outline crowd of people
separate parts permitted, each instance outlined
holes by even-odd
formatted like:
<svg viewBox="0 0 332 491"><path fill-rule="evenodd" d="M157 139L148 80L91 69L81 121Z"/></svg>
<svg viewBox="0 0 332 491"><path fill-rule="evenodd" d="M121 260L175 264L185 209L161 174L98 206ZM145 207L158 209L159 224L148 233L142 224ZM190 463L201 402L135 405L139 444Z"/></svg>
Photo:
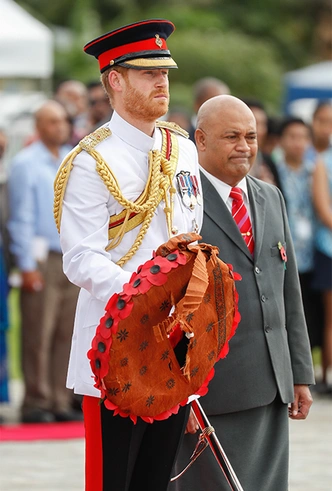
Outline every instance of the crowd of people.
<svg viewBox="0 0 332 491"><path fill-rule="evenodd" d="M9 274L18 270L20 280L21 364L25 392L21 409L21 420L25 423L82 420L81 396L95 396L84 388L75 395L65 386L71 346L76 349L76 337L72 340L74 322L83 322L86 332L100 319L110 291L105 285L111 281L114 290L129 279L127 266L122 270L103 254L108 215L116 209L97 173L92 175L88 160L80 155L68 186L62 218L61 242L53 216L54 181L63 158L86 136L111 120L110 128L114 136L114 148L101 140L105 154L111 159L113 152L143 164L143 157L152 146L155 121L160 118L180 125L188 132L193 145L179 138L182 156L188 156L196 144L203 188L206 194L202 236L220 247L221 260L239 265L245 274L240 297L244 329L235 342L242 342L243 358L253 356L258 345L261 358L255 369L248 365L245 378L232 357L223 366L223 378L228 369L232 384L216 376L214 383L222 386L222 399L215 398L216 388L212 385L213 400L206 399L207 408L214 417L214 424L225 435L231 424L238 424L252 443L251 429L263 421L269 430L255 435L265 446L258 454L243 446L243 453L261 462L258 473L264 476L270 454L265 449L275 447L274 457L282 468L287 469L287 439L281 436L286 432L287 404L292 402L293 382L296 388L290 414L295 420L307 416L311 402L308 388L313 382L302 318L302 302L311 348L320 347L320 372L312 389L331 396L332 358L332 197L332 107L330 102L319 101L313 113L311 124L294 116L279 118L278 123L266 112L263 102L252 98L237 99L224 81L209 77L199 80L193 87L193 111L171 106L167 112L168 83L166 70L177 67L166 50L162 58L152 58L154 66L139 66L149 71L149 79L143 80L144 71L136 70L135 57L121 59L116 70L100 65L103 79L86 85L77 80L66 80L57 87L52 98L44 102L35 113L35 131L9 165L1 180L0 286L1 290L0 331L0 402L9 402L8 379L8 356L5 331L11 326L8 306ZM273 236L277 241L268 258L265 252L253 268L252 259L230 213L236 193L244 194L244 203L249 209L249 218L256 224L255 247L259 248L264 240ZM190 230L189 221L195 222L195 231L201 227L200 207L196 204L195 216L178 202L177 217L182 233ZM162 90L157 112L143 99L144 91L156 84ZM88 362L79 361L84 354L72 351L71 360L73 387L85 381L75 372ZM203 472L197 466L197 474L188 475L188 488L179 480L171 489L196 489ZM86 51L98 58L107 48L107 36L87 46ZM180 471L192 449L192 441L185 439L175 468ZM248 356L245 328L252 329L249 319L256 319L252 354ZM250 155L238 176L234 175L229 163L241 159L240 152ZM177 436L173 442L167 470L162 476L163 490L169 477L178 440ZM188 413L184 409L178 416L178 422L166 430L177 435L182 429ZM273 327L282 315L290 337L287 342ZM152 227L147 236L155 246L163 242L164 234ZM242 474L250 489L255 489L258 477L245 469ZM180 164L197 177L198 164L193 153L193 162L184 161ZM116 429L102 411L103 429L108 434ZM121 173L122 161L114 162L121 182L125 186L130 177ZM134 195L141 183L132 175L128 192ZM6 133L0 130L0 159L6 148ZM88 418L98 410L85 398L85 410ZM263 199L268 203L266 214L255 204ZM237 190L234 195L224 196L225 186ZM164 42L173 29L165 20L165 37ZM130 27L129 35L135 39L139 26ZM116 247L111 256L120 259L122 248ZM261 238L258 228L264 221L267 225ZM139 470L134 466L134 474L142 475L143 459ZM196 433L189 417L188 433ZM214 483L218 480L217 471L208 478ZM105 452L104 458L112 454L112 445ZM234 249L233 242L237 243L241 253ZM278 422L273 431L271 421ZM130 264L136 266L139 256ZM221 211L215 214L216 203ZM80 287L81 293L75 320ZM156 438L162 438L164 428ZM116 31L110 38L117 39ZM183 220L178 218L183 209ZM126 480L126 469L121 479Z"/></svg>
<svg viewBox="0 0 332 491"><path fill-rule="evenodd" d="M10 326L8 315L9 276L13 271L19 275L20 360L24 389L20 418L23 423L82 420L80 401L65 385L66 376L78 291L77 287L68 281L62 270L62 256L59 237L53 218L53 185L58 168L65 155L85 136L110 119L112 112L108 97L99 81L93 81L86 85L77 80L67 80L58 85L52 99L45 100L34 113L34 131L28 135L22 149L11 159L7 169L1 167L1 240L1 364L0 373L1 385L0 402L9 402L8 378L8 352L5 332ZM1 130L0 135L1 161L9 145L6 130Z"/></svg>

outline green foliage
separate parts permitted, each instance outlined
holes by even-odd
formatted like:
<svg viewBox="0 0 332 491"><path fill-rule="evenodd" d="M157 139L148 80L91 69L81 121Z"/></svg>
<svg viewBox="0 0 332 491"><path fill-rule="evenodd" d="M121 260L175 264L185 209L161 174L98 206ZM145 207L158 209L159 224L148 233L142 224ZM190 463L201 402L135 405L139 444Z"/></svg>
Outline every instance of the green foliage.
<svg viewBox="0 0 332 491"><path fill-rule="evenodd" d="M92 57L87 56L82 49L83 44L76 43L69 51L57 51L55 54L55 71L53 85L55 87L61 82L68 79L76 79L85 83L99 78L98 73L97 61Z"/></svg>
<svg viewBox="0 0 332 491"><path fill-rule="evenodd" d="M119 0L76 0L72 1L64 0L49 1L43 0L16 0L20 5L34 16L43 22L49 25L54 25L72 28L77 22L77 18L80 18L85 15L87 11L94 12L97 14L98 18L107 19L116 17L122 10L121 4L126 3ZM91 17L87 16L86 21L88 23Z"/></svg>
<svg viewBox="0 0 332 491"><path fill-rule="evenodd" d="M19 302L19 290L16 288L12 288L9 295L9 308L10 328L7 332L8 354L8 360L9 364L8 369L10 379L21 379L22 375L21 370L22 369L20 361L21 361L21 335L20 328L21 324Z"/></svg>
<svg viewBox="0 0 332 491"><path fill-rule="evenodd" d="M180 69L171 74L171 90L172 100L182 102L186 107L191 107L191 85L202 76L214 76L222 79L229 85L233 94L239 96L255 96L261 98L271 110L276 111L281 105L282 77L285 72L311 63L315 58L315 22L328 6L327 0L216 0L114 0L84 0L47 2L43 0L16 0L29 12L46 24L68 27L73 34L73 42L69 49L55 52L55 65L54 84L67 78L77 78L85 82L98 76L98 69L96 61L82 52L83 45L94 37L120 26L146 18L169 18L176 24L176 31L168 43Z"/></svg>
<svg viewBox="0 0 332 491"><path fill-rule="evenodd" d="M231 32L223 33L216 29L209 29L203 32L196 30L184 32L178 32L169 42L173 56L180 69L171 73L171 96L173 92L174 83L186 84L189 89L194 82L203 76L212 76L223 80L231 89L232 94L241 97L251 97L263 98L268 107L276 109L280 101L281 92L280 81L284 68L279 61L275 48L267 43L263 43L256 39L238 32Z"/></svg>

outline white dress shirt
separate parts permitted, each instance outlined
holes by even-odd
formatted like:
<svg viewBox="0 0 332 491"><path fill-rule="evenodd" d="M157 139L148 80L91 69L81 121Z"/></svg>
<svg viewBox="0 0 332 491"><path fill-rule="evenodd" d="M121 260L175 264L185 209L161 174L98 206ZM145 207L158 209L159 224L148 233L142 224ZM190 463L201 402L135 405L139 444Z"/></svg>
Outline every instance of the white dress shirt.
<svg viewBox="0 0 332 491"><path fill-rule="evenodd" d="M200 165L200 169L214 187L222 199L225 203L231 214L232 214L232 206L233 200L230 196L230 194L232 187L211 174L207 171ZM248 211L249 216L253 227L252 215L250 209L250 205L246 179L245 177L235 186L241 189L244 203Z"/></svg>
<svg viewBox="0 0 332 491"><path fill-rule="evenodd" d="M59 155L57 159L39 139L21 150L14 158L10 166L8 185L8 193L10 208L10 217L8 221L8 227L11 238L11 252L15 255L17 265L21 271L31 271L37 269L38 256L37 251L37 239L47 251L61 252L59 237L53 217L53 184L59 165L66 154L70 151L70 147L66 145L59 148Z"/></svg>

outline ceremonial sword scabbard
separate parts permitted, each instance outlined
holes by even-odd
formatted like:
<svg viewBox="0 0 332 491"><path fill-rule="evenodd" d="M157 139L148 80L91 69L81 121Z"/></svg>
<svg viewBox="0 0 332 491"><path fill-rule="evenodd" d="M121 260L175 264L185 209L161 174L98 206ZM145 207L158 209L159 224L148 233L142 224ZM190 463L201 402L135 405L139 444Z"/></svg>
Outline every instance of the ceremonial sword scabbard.
<svg viewBox="0 0 332 491"><path fill-rule="evenodd" d="M212 452L220 467L231 490L236 491L244 491L216 435L214 429L211 425L207 417L198 400L194 400L192 403L192 408L196 419L201 431L198 441L188 464L179 474L170 479L172 482L181 477L186 472L205 449L209 445Z"/></svg>

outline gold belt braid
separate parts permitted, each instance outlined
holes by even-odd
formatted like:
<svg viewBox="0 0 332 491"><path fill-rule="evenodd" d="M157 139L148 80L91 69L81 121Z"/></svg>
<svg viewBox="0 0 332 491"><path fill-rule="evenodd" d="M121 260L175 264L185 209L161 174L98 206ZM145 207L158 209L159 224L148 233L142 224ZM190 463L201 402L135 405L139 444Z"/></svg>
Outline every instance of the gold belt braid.
<svg viewBox="0 0 332 491"><path fill-rule="evenodd" d="M176 170L178 158L178 141L176 135L167 129L161 128L162 136L162 150L153 150L149 152L149 173L147 183L144 190L135 202L127 200L122 193L117 179L100 154L94 147L104 139L111 135L111 131L107 128L100 129L84 138L66 158L60 167L55 180L54 215L58 231L60 230L62 203L69 176L75 157L84 149L96 160L96 170L112 195L123 208L122 213L110 217L109 228L109 243L105 250L111 250L118 246L121 242L125 233L140 225L142 225L131 248L116 264L123 266L138 250L148 229L156 209L163 198L165 205L164 210L170 238L173 220L174 198L176 191L173 185L173 178ZM99 130L104 130L102 136L93 137Z"/></svg>
<svg viewBox="0 0 332 491"><path fill-rule="evenodd" d="M110 241L118 235L119 230L122 226L125 219L127 221L125 233L132 230L143 222L146 215L144 212L138 213L133 212L127 217L127 209L125 209L117 215L113 215L110 217L108 237ZM161 128L163 136L162 145L162 158L170 162L171 169L167 169L167 164L164 160L163 166L164 164L165 174L171 172L172 181L173 179L177 164L178 156L178 145L176 136L170 133L171 140L170 145L167 145L167 136L165 130ZM146 199L147 189L147 185L144 191L135 202L135 204L141 204ZM170 146L174 152L169 152L170 154L169 159L167 153ZM162 190L160 190L160 197L159 204L164 194ZM148 182L151 178L151 172L149 173ZM152 167L150 164L149 169L151 171Z"/></svg>

